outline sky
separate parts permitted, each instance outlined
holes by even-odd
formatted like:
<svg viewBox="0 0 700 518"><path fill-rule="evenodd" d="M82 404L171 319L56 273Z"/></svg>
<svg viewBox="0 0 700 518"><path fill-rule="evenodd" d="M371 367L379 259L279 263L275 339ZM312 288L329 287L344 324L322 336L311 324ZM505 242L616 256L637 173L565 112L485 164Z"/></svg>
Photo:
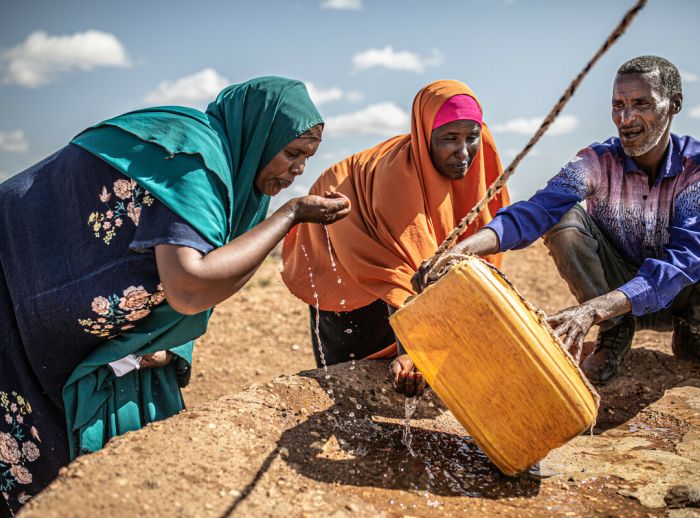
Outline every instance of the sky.
<svg viewBox="0 0 700 518"><path fill-rule="evenodd" d="M523 146L568 85L635 1L629 0L444 0L438 3L422 0L217 0L201 2L149 1L0 0L0 181L19 172L66 145L81 130L104 119L145 106L180 104L203 109L224 86L262 75L280 75L303 80L327 123L322 145L296 183L273 200L275 208L290 197L304 195L317 176L336 161L409 129L412 100L421 87L437 79L461 79L478 94L505 167ZM582 148L616 134L609 114L612 84L617 67L632 57L650 53L667 58L682 71L685 107L674 120L672 131L700 138L700 61L699 0L650 0L629 29L593 69L556 123L519 167L509 184L513 201L529 197Z"/></svg>

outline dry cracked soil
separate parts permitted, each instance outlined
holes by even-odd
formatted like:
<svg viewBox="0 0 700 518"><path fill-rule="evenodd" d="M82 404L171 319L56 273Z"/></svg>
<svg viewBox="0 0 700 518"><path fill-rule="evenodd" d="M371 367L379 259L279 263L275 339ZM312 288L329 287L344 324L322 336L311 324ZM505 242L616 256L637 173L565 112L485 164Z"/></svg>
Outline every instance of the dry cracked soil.
<svg viewBox="0 0 700 518"><path fill-rule="evenodd" d="M361 361L316 371L309 343L309 310L286 291L279 278L280 257L269 258L248 286L216 310L208 334L197 343L192 382L185 392L188 409L175 417L115 439L100 452L79 458L62 472L58 479L24 508L21 517L144 516L208 517L251 516L696 516L699 509L685 506L683 489L668 508L664 498L672 487L680 485L700 488L700 364L676 360L670 352L670 333L639 332L617 378L599 390L602 398L595 434L583 434L550 454L528 472L516 477L504 477L487 459L433 393L421 398L411 424L413 456L403 443L404 401L387 383L387 364L380 361ZM508 254L503 270L529 300L549 313L574 303L541 242L528 249Z"/></svg>

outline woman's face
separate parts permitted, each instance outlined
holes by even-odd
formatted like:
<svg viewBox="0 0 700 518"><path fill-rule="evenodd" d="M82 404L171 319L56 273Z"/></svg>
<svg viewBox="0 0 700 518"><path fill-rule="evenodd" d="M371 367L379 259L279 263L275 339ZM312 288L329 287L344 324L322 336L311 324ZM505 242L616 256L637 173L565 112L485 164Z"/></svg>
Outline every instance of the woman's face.
<svg viewBox="0 0 700 518"><path fill-rule="evenodd" d="M474 157L479 150L481 133L481 126L476 122L469 120L458 120L440 126L432 131L430 147L430 156L434 166L440 174L453 180L458 180L464 178Z"/></svg>
<svg viewBox="0 0 700 518"><path fill-rule="evenodd" d="M323 126L319 124L313 127L299 137L291 141L276 155L263 168L257 175L255 179L255 186L260 192L272 196L278 194L281 190L290 186L296 178L304 172L306 160L315 154L320 144Z"/></svg>

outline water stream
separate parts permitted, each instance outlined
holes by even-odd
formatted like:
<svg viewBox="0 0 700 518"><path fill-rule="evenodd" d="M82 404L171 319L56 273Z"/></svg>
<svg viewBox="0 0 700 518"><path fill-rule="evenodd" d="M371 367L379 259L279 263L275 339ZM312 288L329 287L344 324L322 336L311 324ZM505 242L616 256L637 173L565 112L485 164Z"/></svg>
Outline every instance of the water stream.
<svg viewBox="0 0 700 518"><path fill-rule="evenodd" d="M328 368L325 357L322 341L320 335L320 320L319 299L314 280L311 265L307 266L310 285L313 291L312 295L314 299L315 319L314 333L315 335L318 347L320 360L325 373L325 379L330 379L330 375L328 373ZM308 265L309 259L306 248L302 243L301 248ZM332 390L331 392L328 394L332 394Z"/></svg>
<svg viewBox="0 0 700 518"><path fill-rule="evenodd" d="M305 246L301 244L301 248L308 265L308 272L310 285L313 291L315 316L314 321L314 332L318 348L320 360L325 373L324 378L331 379L325 357L324 349L320 334L320 307L319 298L316 288L312 269L309 263L309 257ZM418 457L412 445L411 419L417 409L418 397L405 398L405 415L402 439L402 443L406 446L409 452L412 457ZM333 272L337 274L337 284L341 285L343 283L341 278L337 271L337 264L333 254L331 241L327 226L323 224L331 267ZM334 404L333 415L337 416L341 412L337 407L334 391L331 387L326 390ZM355 354L350 354L351 363L350 370L354 370L356 365ZM353 401L356 410L361 410L362 406L359 402ZM354 420L355 416L354 410L347 413L347 416ZM340 304L344 311L346 303L345 299L340 299ZM345 334L350 334L354 331L350 328L344 330ZM430 479L433 474L427 469Z"/></svg>
<svg viewBox="0 0 700 518"><path fill-rule="evenodd" d="M412 438L413 438L411 430L411 419L415 412L417 407L418 399L417 397L405 397L405 415L402 442L407 448L410 454L416 458L416 454L412 447Z"/></svg>

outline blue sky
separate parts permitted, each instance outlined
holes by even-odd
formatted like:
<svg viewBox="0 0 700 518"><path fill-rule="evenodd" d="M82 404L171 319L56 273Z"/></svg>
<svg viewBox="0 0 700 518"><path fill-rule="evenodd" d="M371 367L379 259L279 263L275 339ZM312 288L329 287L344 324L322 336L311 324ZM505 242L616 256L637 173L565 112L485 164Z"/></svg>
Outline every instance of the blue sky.
<svg viewBox="0 0 700 518"><path fill-rule="evenodd" d="M579 1L557 0L446 0L439 3L422 0L316 0L239 2L85 1L0 0L0 179L11 176L65 145L73 135L97 121L140 107L158 104L183 104L203 108L222 86L262 75L284 75L308 82L328 125L319 154L309 162L305 175L275 201L306 192L316 177L333 162L407 129L412 99L420 88L435 79L459 79L470 85L480 97L505 165L529 137L538 117L543 117L634 0ZM627 59L644 54L660 54L675 63L684 75L684 108L674 121L673 132L700 137L700 30L700 0L651 0L628 31L593 70L567 108L555 134L546 136L519 168L510 185L515 200L529 196L581 148L614 134L609 105L612 82L616 68Z"/></svg>

